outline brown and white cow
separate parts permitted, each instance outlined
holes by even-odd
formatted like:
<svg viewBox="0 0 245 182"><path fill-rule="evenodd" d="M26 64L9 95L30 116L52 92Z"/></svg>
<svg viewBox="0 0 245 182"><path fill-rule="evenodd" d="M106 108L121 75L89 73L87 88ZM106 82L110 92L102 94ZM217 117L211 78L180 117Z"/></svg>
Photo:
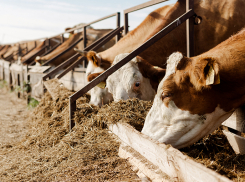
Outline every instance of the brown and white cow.
<svg viewBox="0 0 245 182"><path fill-rule="evenodd" d="M217 1L209 0L195 0L194 11L195 9L196 14L202 17L202 23L195 27L195 56L209 50L228 38L233 34L238 32L245 24L245 14L242 12L245 7L245 1L235 0L215 0ZM88 67L86 72L87 76L92 73L96 67L101 67L104 71L111 66L115 58L118 54L131 52L151 37L160 30L166 26L185 12L185 0L179 0L176 4L165 6L156 10L149 14L146 18L137 28L130 32L116 44L108 50L98 53L91 51L83 54L88 58L89 62ZM140 54L140 56L154 66L165 68L167 57L173 52L178 51L186 53L186 31L185 22L177 28Z"/></svg>
<svg viewBox="0 0 245 182"><path fill-rule="evenodd" d="M154 101L153 105L146 118L142 133L143 133L162 143L170 144L178 149L192 144L213 131L224 121L231 115L234 110L245 103L245 88L244 84L245 80L245 28L237 34L231 37L214 48L207 52L195 57L188 58L179 52L174 53L168 58L167 65L166 74L160 83Z"/></svg>

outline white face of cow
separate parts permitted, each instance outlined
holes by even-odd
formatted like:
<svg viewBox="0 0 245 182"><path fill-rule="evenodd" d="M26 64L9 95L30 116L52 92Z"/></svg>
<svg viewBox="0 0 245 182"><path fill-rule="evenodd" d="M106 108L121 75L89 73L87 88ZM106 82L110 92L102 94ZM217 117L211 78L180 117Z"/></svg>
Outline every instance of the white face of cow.
<svg viewBox="0 0 245 182"><path fill-rule="evenodd" d="M104 88L104 89L97 86L96 86L90 90L90 96L91 94L90 103L91 104L102 107L100 106L107 104L111 101L113 101L113 98L111 93L109 93L107 88ZM86 76L87 76L94 73L98 73L103 71L105 70L100 67L96 67L91 61L89 61L88 66L86 70Z"/></svg>
<svg viewBox="0 0 245 182"><path fill-rule="evenodd" d="M125 100L129 99L130 98L138 98L144 100L153 100L155 93L154 89L152 87L148 78L144 78L139 70L137 60L137 58L135 58L115 72L107 78L106 83L106 88L107 86L109 92L112 93L114 101ZM114 64L115 64L121 60L129 54L121 54L117 56L116 57L113 63Z"/></svg>
<svg viewBox="0 0 245 182"><path fill-rule="evenodd" d="M226 112L217 106L213 112L211 113L201 115L195 114L191 114L188 110L184 110L177 107L176 104L171 97L177 93L173 92L167 93L163 85L165 85L168 78L176 72L176 67L183 56L181 53L173 53L169 58L167 62L167 69L165 77L163 78L158 87L157 93L154 99L154 103L147 116L145 122L142 132L143 133L160 142L166 144L170 144L174 147L178 148L182 148L188 146L192 144L213 131L226 119L230 116L232 112ZM187 104L191 105L192 101L190 99ZM167 88L172 91L175 89Z"/></svg>
<svg viewBox="0 0 245 182"><path fill-rule="evenodd" d="M91 96L90 101L89 103L100 107L105 104L107 104L111 101L113 101L113 98L111 93L109 93L107 88L105 88L103 89L97 86L95 86L90 92Z"/></svg>

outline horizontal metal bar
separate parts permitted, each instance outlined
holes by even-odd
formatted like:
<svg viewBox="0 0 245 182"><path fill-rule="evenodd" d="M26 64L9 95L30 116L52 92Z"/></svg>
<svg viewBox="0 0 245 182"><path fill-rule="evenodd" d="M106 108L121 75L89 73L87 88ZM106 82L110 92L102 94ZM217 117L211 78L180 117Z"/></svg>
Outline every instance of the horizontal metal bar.
<svg viewBox="0 0 245 182"><path fill-rule="evenodd" d="M41 65L46 66L50 63L53 62L53 61L67 52L75 46L81 41L83 40L83 37L82 37L79 39L71 45L64 51L54 57L47 61L43 64Z"/></svg>
<svg viewBox="0 0 245 182"><path fill-rule="evenodd" d="M119 27L121 28L118 28L112 31L108 34L103 37L97 41L92 45L91 45L84 49L84 51L95 50L96 50L103 46L104 45L121 31L123 30L123 27ZM58 79L62 78L64 75L77 66L78 66L78 64L84 59L82 58L78 60L77 60L71 65L62 72L58 77Z"/></svg>
<svg viewBox="0 0 245 182"><path fill-rule="evenodd" d="M106 16L92 22L88 23L89 24L79 26L71 29L65 32L66 33L68 33L81 28L86 27L90 25L101 21L109 18L115 16L117 16L118 12L116 13L114 13L110 15Z"/></svg>
<svg viewBox="0 0 245 182"><path fill-rule="evenodd" d="M147 7L158 4L163 2L170 1L168 0L152 0L147 2L146 2L136 6L132 7L128 9L124 10L124 14L133 12Z"/></svg>
<svg viewBox="0 0 245 182"><path fill-rule="evenodd" d="M119 62L109 68L99 76L97 77L86 85L85 87L75 93L71 96L70 97L70 103L72 103L74 102L80 97L86 93L95 86L106 79L106 78L117 70L121 67L127 63L136 56L148 48L163 37L180 25L195 14L193 10L191 10L185 13L174 21L164 28L143 44L137 48L133 51L127 56Z"/></svg>

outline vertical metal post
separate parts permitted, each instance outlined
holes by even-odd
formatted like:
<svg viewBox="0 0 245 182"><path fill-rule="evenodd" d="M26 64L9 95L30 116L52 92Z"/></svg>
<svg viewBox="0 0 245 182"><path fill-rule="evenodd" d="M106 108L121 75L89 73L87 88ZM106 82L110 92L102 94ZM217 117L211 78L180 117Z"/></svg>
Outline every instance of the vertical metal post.
<svg viewBox="0 0 245 182"><path fill-rule="evenodd" d="M125 36L128 32L128 13L125 13L124 16L124 34Z"/></svg>
<svg viewBox="0 0 245 182"><path fill-rule="evenodd" d="M20 93L19 89L21 88L20 81L20 74L17 74L17 89L18 87L17 94L18 98L20 98Z"/></svg>
<svg viewBox="0 0 245 182"><path fill-rule="evenodd" d="M49 44L49 39L46 39L45 42L45 52L47 52L49 48L48 46Z"/></svg>
<svg viewBox="0 0 245 182"><path fill-rule="evenodd" d="M87 41L86 34L86 26L84 26L83 29L83 38L84 48L86 48L87 44L86 46Z"/></svg>
<svg viewBox="0 0 245 182"><path fill-rule="evenodd" d="M187 57L193 57L194 55L194 17L192 17L186 21L186 29L187 45ZM186 0L186 11L190 10L190 9L194 10L194 0Z"/></svg>
<svg viewBox="0 0 245 182"><path fill-rule="evenodd" d="M34 46L36 49L37 45L37 42L35 40L35 44Z"/></svg>
<svg viewBox="0 0 245 182"><path fill-rule="evenodd" d="M28 43L26 41L26 54L28 51Z"/></svg>
<svg viewBox="0 0 245 182"><path fill-rule="evenodd" d="M76 110L76 100L74 101L71 100L71 97L69 100L69 110L70 114L69 112L70 117L70 121L69 130L71 131L74 126L75 126L74 115L74 114Z"/></svg>
<svg viewBox="0 0 245 182"><path fill-rule="evenodd" d="M65 42L64 41L64 35L62 33L61 38L61 43Z"/></svg>
<svg viewBox="0 0 245 182"><path fill-rule="evenodd" d="M19 42L18 49L18 56L21 56L21 46Z"/></svg>
<svg viewBox="0 0 245 182"><path fill-rule="evenodd" d="M9 88L11 92L13 89L13 83L12 76L10 68L10 66L8 66L8 70L9 84Z"/></svg>
<svg viewBox="0 0 245 182"><path fill-rule="evenodd" d="M117 21L117 25L116 25L118 29L120 26L120 12L118 12L116 16ZM121 36L120 32L116 37L116 42L118 42L120 40Z"/></svg>
<svg viewBox="0 0 245 182"><path fill-rule="evenodd" d="M4 62L2 62L1 70L3 71L1 73L2 75L1 74L2 80L5 80L4 73Z"/></svg>

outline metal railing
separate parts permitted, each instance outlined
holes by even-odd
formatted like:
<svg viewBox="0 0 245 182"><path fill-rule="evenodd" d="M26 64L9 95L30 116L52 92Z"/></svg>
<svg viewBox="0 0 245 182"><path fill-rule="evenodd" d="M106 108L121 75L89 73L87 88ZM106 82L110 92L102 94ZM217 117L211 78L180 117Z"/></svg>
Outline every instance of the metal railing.
<svg viewBox="0 0 245 182"><path fill-rule="evenodd" d="M105 44L116 35L118 40L120 37L120 33L122 30L122 28L119 28L120 24L120 13L118 12L105 17L104 17L87 24L83 26L83 29L91 25L92 24L96 23L114 16L116 16L116 24L117 28L113 30L104 36L87 47L85 45L85 49L83 49L87 51L90 50L95 50L99 48ZM58 77L59 79L74 68L83 61L87 60L83 58L82 58L78 60L77 59L80 55L81 54L77 53L67 60L43 77L43 80L47 80L49 78L53 78L59 71L60 70L72 63L72 65L71 65L62 72ZM84 34L83 38L86 37L86 29ZM69 32L74 31L74 29L70 29ZM86 42L86 39L83 41ZM71 48L74 47L73 45Z"/></svg>
<svg viewBox="0 0 245 182"><path fill-rule="evenodd" d="M179 17L167 26L157 33L155 35L133 51L127 56L119 62L109 68L99 76L94 79L83 88L75 93L71 96L69 98L69 108L70 126L70 130L75 126L74 117L74 113L76 110L76 100L82 96L95 86L106 79L107 77L116 71L131 60L132 59L148 48L163 37L179 26L187 20L189 19L191 20L187 22L187 30L189 31L187 37L188 38L187 43L188 46L193 46L189 50L191 56L193 56L194 55L194 39L191 38L194 33L194 18L192 18L195 14L194 10L188 8L193 8L194 6L194 0L186 0L186 7L189 9L186 9L186 13ZM143 4L143 5L147 7L159 1L151 1L149 2ZM139 5L135 7L137 7L141 9L144 7L141 5ZM130 10L131 11L136 8L134 7ZM192 23L189 22L193 21ZM192 41L192 43L189 42Z"/></svg>

